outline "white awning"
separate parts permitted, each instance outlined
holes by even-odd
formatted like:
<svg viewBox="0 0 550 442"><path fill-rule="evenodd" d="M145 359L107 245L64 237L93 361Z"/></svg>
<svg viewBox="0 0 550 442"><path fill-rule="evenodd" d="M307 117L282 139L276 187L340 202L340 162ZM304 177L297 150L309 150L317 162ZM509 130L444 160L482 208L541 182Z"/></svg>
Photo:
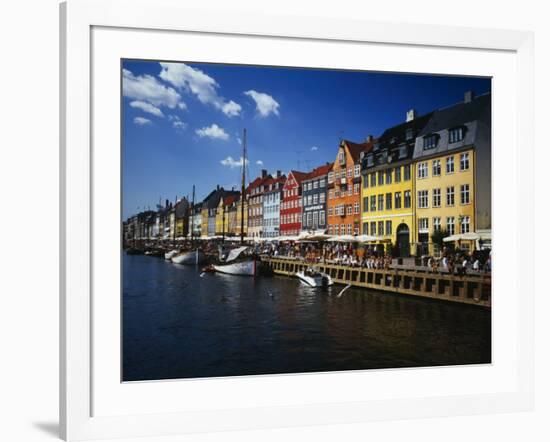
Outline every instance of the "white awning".
<svg viewBox="0 0 550 442"><path fill-rule="evenodd" d="M239 247L230 251L225 261L228 262L232 261L238 258L239 255L243 252L249 248L246 246L242 246L244 247Z"/></svg>

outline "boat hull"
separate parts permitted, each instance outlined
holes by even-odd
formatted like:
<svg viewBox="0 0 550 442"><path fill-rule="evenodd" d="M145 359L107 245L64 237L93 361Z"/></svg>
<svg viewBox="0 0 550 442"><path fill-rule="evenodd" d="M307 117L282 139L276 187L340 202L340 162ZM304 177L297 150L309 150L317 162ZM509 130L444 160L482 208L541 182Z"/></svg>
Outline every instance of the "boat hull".
<svg viewBox="0 0 550 442"><path fill-rule="evenodd" d="M213 268L218 272L232 275L251 276L255 276L257 269L257 263L254 259L250 261L247 261L229 264L221 265L214 265Z"/></svg>
<svg viewBox="0 0 550 442"><path fill-rule="evenodd" d="M177 250L172 250L170 251L165 253L164 256L165 260L169 261L175 256L179 253L178 252Z"/></svg>
<svg viewBox="0 0 550 442"><path fill-rule="evenodd" d="M323 273L313 276L309 276L304 274L304 272L297 272L295 277L298 277L302 283L311 287L324 287L333 285L333 281L327 274Z"/></svg>
<svg viewBox="0 0 550 442"><path fill-rule="evenodd" d="M184 253L171 257L171 261L176 264L192 265L196 265L201 263L205 260L205 255L199 250Z"/></svg>

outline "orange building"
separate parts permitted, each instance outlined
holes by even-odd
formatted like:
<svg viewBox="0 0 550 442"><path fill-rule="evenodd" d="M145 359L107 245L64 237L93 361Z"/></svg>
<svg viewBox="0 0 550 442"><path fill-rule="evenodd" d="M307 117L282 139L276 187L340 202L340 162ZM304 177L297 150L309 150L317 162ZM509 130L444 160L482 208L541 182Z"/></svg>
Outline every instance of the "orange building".
<svg viewBox="0 0 550 442"><path fill-rule="evenodd" d="M360 233L361 213L361 152L372 150L373 138L369 137L365 142L360 144L345 140L341 140L332 169L328 174L328 198L327 202L328 224L328 234L335 235L351 235Z"/></svg>

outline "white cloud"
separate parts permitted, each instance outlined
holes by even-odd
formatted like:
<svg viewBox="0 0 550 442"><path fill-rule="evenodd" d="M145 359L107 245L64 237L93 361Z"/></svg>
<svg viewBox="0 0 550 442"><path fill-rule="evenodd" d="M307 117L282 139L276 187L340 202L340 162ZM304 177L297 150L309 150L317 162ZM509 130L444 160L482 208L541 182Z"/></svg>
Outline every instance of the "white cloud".
<svg viewBox="0 0 550 442"><path fill-rule="evenodd" d="M318 149L318 147L316 146L312 146L310 150L313 151L317 151Z"/></svg>
<svg viewBox="0 0 550 442"><path fill-rule="evenodd" d="M183 122L177 115L169 115L168 118L172 123L172 125L175 129L179 130L183 130L187 128L187 123Z"/></svg>
<svg viewBox="0 0 550 442"><path fill-rule="evenodd" d="M279 103L270 95L252 90L250 90L243 93L250 97L255 101L256 105L256 109L258 113L261 117L266 117L270 115L270 114L279 115Z"/></svg>
<svg viewBox="0 0 550 442"><path fill-rule="evenodd" d="M133 101L129 103L131 107L140 109L145 112L154 115L158 117L163 117L164 115L161 110L157 107L147 102L141 101Z"/></svg>
<svg viewBox="0 0 550 442"><path fill-rule="evenodd" d="M224 166L231 168L235 168L242 167L243 163L243 157L241 156L238 160L234 159L230 156L220 161L220 163ZM249 164L249 160L247 159L246 158L245 163L247 165Z"/></svg>
<svg viewBox="0 0 550 442"><path fill-rule="evenodd" d="M183 89L195 95L201 103L213 105L217 109L221 111L226 115L230 117L239 115L241 108L239 104L231 100L227 101L218 94L219 85L216 80L198 69L189 66L183 63L160 63L162 69L159 75L160 78L178 88Z"/></svg>
<svg viewBox="0 0 550 442"><path fill-rule="evenodd" d="M260 165L260 166L264 165L263 161L261 160L257 160L256 163L256 165Z"/></svg>
<svg viewBox="0 0 550 442"><path fill-rule="evenodd" d="M208 127L204 127L195 131L198 136L202 138L203 137L208 137L214 139L228 140L229 136L224 129L220 127L216 124L212 124L212 125Z"/></svg>
<svg viewBox="0 0 550 442"><path fill-rule="evenodd" d="M143 126L143 125L147 125L152 124L151 120L148 119L143 117L135 117L133 121L135 124Z"/></svg>
<svg viewBox="0 0 550 442"><path fill-rule="evenodd" d="M147 102L156 107L165 106L172 109L177 107L186 106L181 100L181 95L173 88L165 86L154 77L149 75L136 76L129 70L123 68L123 96L142 102Z"/></svg>

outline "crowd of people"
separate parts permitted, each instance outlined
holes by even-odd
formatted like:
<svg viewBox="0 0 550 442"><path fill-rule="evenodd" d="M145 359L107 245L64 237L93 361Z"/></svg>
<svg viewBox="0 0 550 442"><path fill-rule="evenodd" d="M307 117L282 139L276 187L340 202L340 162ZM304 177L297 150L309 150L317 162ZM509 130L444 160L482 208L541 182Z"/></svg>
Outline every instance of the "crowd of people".
<svg viewBox="0 0 550 442"><path fill-rule="evenodd" d="M283 257L303 260L310 263L323 263L344 265L355 267L374 269L384 269L399 268L397 259L388 252L374 246L360 246L350 243L292 243L269 243L258 247L257 253L275 257ZM430 271L463 275L469 271L478 272L491 272L491 251L474 251L470 253L462 250L455 251L444 247L439 257L433 256L426 256L420 259L420 266L427 267Z"/></svg>

